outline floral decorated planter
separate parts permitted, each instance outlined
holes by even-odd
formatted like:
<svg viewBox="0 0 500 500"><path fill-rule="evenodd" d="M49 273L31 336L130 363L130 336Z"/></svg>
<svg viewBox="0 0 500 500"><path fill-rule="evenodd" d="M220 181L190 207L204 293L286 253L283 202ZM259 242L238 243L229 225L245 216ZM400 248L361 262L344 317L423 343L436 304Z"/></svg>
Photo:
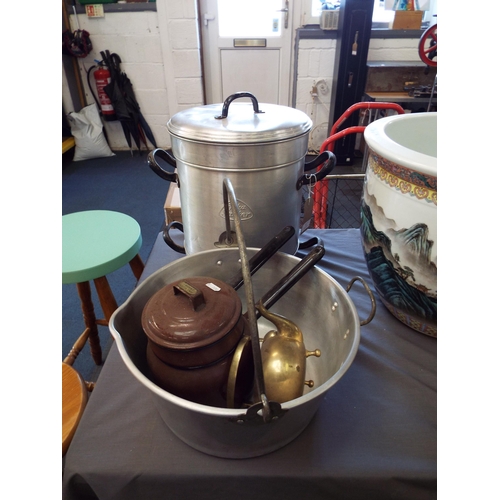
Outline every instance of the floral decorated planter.
<svg viewBox="0 0 500 500"><path fill-rule="evenodd" d="M394 316L413 329L437 338L437 113L417 113L413 114L392 116L375 121L365 129L365 139L369 148L366 174L361 209L361 230L365 259L375 287L383 303Z"/></svg>

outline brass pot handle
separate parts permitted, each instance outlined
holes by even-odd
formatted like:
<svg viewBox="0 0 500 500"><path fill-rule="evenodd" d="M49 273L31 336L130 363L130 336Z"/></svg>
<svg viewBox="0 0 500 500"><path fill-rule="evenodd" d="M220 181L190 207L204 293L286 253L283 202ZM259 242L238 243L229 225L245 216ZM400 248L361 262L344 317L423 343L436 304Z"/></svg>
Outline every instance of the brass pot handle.
<svg viewBox="0 0 500 500"><path fill-rule="evenodd" d="M233 355L228 378L227 393L227 408L235 408L235 404L236 384L238 376L238 372L242 356L245 349L248 343L252 341L249 335L244 334L240 340Z"/></svg>
<svg viewBox="0 0 500 500"><path fill-rule="evenodd" d="M375 315L376 311L376 301L372 292L363 278L357 276L352 279L347 286L346 290L348 293L355 281L360 281L363 285L370 298L372 308L370 314L366 320L360 321L360 325L363 326L371 322Z"/></svg>

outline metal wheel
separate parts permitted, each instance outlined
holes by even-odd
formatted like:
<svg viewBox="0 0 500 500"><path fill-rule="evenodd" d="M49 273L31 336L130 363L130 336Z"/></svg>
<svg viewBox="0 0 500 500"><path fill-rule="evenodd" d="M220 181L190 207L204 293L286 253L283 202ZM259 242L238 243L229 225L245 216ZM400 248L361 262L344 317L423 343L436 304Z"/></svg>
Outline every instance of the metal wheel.
<svg viewBox="0 0 500 500"><path fill-rule="evenodd" d="M425 30L420 39L418 47L419 55L422 61L427 65L431 67L437 67L437 23Z"/></svg>

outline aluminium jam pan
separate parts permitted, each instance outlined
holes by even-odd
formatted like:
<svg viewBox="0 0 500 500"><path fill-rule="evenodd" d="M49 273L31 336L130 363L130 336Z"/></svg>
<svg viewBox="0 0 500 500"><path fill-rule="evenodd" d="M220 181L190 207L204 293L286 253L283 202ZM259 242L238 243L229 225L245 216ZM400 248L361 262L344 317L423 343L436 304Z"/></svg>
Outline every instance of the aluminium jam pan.
<svg viewBox="0 0 500 500"><path fill-rule="evenodd" d="M234 409L208 406L192 402L169 393L155 384L150 376L146 358L147 339L141 327L141 314L149 298L166 285L176 280L198 275L210 276L224 281L230 279L241 267L238 248L226 248L205 251L184 257L158 270L137 287L125 303L114 312L109 325L123 361L132 374L151 394L165 424L184 442L195 449L213 456L238 459L264 455L280 448L292 441L307 427L320 405L324 394L335 385L350 367L358 351L361 324L356 309L347 292L331 276L315 266L273 306L271 310L297 323L302 330L306 349L321 349L320 358L310 358L307 363L306 379L314 381L314 388L305 387L303 396L281 404L283 411L279 417L267 423L255 412L245 409ZM256 301L280 280L300 261L296 256L278 252L251 278ZM261 338L275 326L261 317L258 321L259 334ZM244 290L240 289L238 293L246 311ZM250 247L247 252L250 257L258 251Z"/></svg>

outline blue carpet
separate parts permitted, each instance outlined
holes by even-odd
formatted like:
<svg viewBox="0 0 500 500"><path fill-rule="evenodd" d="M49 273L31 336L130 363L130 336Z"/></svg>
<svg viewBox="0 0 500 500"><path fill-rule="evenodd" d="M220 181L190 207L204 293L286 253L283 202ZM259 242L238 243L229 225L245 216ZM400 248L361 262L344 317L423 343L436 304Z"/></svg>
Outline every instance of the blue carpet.
<svg viewBox="0 0 500 500"><path fill-rule="evenodd" d="M118 211L133 217L140 225L143 238L143 243L140 253L141 258L146 262L156 238L164 223L164 205L169 183L156 175L148 166L145 151L141 155L135 150L133 158L129 152L116 152L116 156L75 162L63 158L62 181L62 215L80 211L101 209ZM72 346L84 329L83 318L79 299L75 285L62 285L62 360L67 355ZM129 267L127 266L107 276L119 306L127 299L135 285L135 279ZM73 365L87 381L95 381L100 370L93 361L87 344ZM107 327L99 326L99 333L104 355L111 345L111 336ZM104 317L92 283L92 290L96 315L99 319Z"/></svg>

